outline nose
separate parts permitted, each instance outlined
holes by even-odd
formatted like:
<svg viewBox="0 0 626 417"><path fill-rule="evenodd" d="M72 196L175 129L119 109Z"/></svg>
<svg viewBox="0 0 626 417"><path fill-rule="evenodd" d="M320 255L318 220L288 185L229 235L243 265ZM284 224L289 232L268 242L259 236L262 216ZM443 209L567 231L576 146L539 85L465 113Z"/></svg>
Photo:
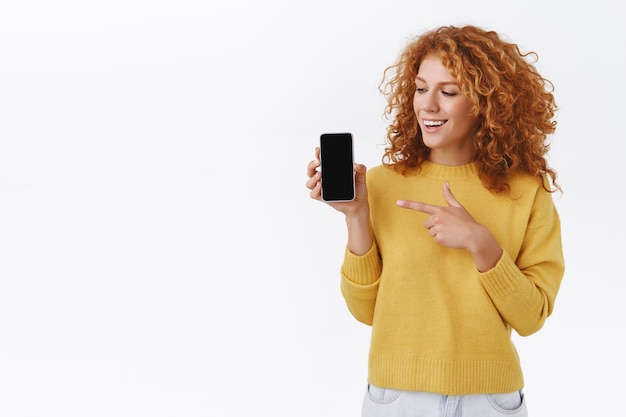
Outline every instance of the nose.
<svg viewBox="0 0 626 417"><path fill-rule="evenodd" d="M435 92L429 91L419 95L420 105L420 109L426 112L437 112L439 108Z"/></svg>

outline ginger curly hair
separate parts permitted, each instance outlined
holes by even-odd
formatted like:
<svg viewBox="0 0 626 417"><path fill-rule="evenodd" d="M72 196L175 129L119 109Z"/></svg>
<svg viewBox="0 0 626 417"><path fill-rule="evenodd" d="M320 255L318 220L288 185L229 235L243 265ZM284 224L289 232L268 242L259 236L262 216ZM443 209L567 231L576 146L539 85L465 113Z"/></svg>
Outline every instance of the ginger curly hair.
<svg viewBox="0 0 626 417"><path fill-rule="evenodd" d="M554 118L557 108L553 94L554 86L550 81L542 77L527 59L532 56L536 60L538 56L535 52L522 53L517 45L505 41L495 32L469 25L464 27L444 26L425 33L407 45L395 64L385 69L379 89L388 101L384 111L385 120L392 120L387 128L386 139L387 144L383 158L383 163L402 173L420 166L429 157L429 148L425 146L413 106L413 98L416 91L415 79L421 62L428 55L437 55L456 79L460 89L473 103L473 114L477 119L478 126L474 141L475 152L472 159L477 163L479 176L485 187L497 193L510 189L507 180L512 174L522 172L536 177L547 191L551 192L562 189L556 182L557 172L548 166L546 158L550 148L546 140L548 135L554 133L556 125Z"/></svg>

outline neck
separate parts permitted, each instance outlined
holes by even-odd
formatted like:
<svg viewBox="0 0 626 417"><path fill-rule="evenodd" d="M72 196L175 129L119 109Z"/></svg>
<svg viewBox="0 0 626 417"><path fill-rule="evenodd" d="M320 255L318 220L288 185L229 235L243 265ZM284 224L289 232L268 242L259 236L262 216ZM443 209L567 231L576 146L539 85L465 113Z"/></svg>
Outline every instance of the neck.
<svg viewBox="0 0 626 417"><path fill-rule="evenodd" d="M439 152L435 149L431 149L428 160L436 164L451 166L456 166L465 165L471 163L473 159L470 154L462 153L457 153Z"/></svg>

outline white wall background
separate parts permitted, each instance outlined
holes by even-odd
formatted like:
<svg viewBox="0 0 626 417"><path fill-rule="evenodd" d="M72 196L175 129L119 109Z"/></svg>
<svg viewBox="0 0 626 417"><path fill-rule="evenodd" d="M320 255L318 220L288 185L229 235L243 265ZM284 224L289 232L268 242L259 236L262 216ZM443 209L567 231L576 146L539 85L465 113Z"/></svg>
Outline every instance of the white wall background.
<svg viewBox="0 0 626 417"><path fill-rule="evenodd" d="M4 1L0 6L0 417L183 416L358 416L365 382L369 329L351 319L340 297L338 272L346 239L341 215L309 198L304 185L306 167L321 132L350 131L355 135L356 159L370 166L379 164L385 127L381 117L384 103L376 89L381 75L410 37L438 25L470 23L497 30L527 49L539 52L539 70L555 83L560 110L551 161L566 192L556 200L562 217L567 270L555 313L541 332L526 339L516 338L526 375L531 416L609 415L623 393L625 372L623 331L626 289L624 269L624 109L626 61L622 49L626 36L623 8L617 0L586 2L415 1L403 0L234 1L230 2L119 0L106 1Z"/></svg>

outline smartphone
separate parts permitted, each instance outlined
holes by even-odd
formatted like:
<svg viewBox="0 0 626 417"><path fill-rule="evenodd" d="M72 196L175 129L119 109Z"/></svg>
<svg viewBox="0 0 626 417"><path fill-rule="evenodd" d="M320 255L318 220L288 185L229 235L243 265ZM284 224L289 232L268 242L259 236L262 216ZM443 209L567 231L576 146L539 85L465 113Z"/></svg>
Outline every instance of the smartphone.
<svg viewBox="0 0 626 417"><path fill-rule="evenodd" d="M322 199L325 201L352 201L355 197L355 176L353 164L353 141L351 133L325 133L320 136L320 155L321 169Z"/></svg>

